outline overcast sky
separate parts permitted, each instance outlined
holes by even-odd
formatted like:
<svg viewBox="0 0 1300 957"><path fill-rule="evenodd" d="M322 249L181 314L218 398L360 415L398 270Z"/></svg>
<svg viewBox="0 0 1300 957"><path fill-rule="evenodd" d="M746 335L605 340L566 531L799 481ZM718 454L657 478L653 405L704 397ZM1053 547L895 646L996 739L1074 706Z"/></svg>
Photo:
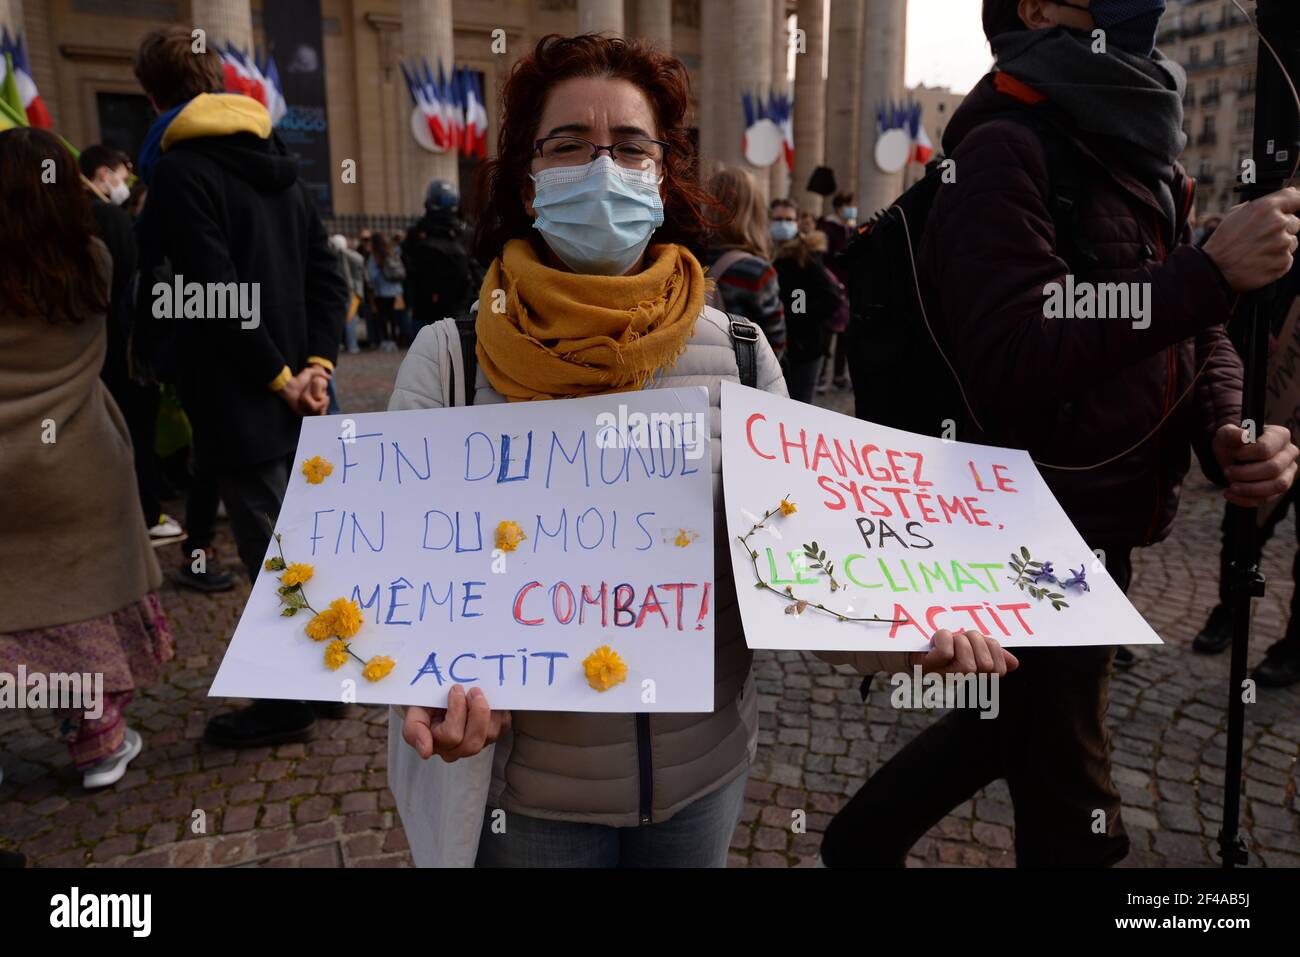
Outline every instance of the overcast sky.
<svg viewBox="0 0 1300 957"><path fill-rule="evenodd" d="M932 86L947 86L958 92L967 93L990 67L992 60L981 26L981 0L908 0L907 48L906 55L906 85L910 87L922 83Z"/></svg>

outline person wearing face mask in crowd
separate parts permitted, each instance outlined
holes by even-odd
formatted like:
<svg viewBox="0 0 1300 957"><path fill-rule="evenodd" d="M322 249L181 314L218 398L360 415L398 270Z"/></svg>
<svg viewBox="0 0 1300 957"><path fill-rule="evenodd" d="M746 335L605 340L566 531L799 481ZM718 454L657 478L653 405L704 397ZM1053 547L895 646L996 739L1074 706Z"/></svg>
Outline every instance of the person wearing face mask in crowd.
<svg viewBox="0 0 1300 957"><path fill-rule="evenodd" d="M474 312L477 366L466 404L531 401L693 385L709 389L716 451L720 382L749 378L760 390L785 395L780 366L755 326L706 305L705 273L688 246L699 242L710 223L701 211L715 203L693 179L694 160L685 124L690 91L683 63L639 41L588 34L570 38L549 35L517 62L503 86L498 155L481 169L475 252L490 265ZM390 712L389 778L416 862L421 865L667 867L722 867L742 809L747 771L757 739L757 701L733 586L729 546L720 534L716 556L715 707L710 713L640 715L494 711L483 688L452 686L445 710L415 706ZM432 408L448 405L448 333L442 323L422 330L399 371L389 409ZM933 651L913 658L927 668L973 670L977 659L990 668L1014 668L1014 659L986 639L940 632ZM869 671L907 665L907 654L829 656ZM714 509L721 524L721 463L714 455Z"/></svg>
<svg viewBox="0 0 1300 957"><path fill-rule="evenodd" d="M777 273L787 328L786 376L790 397L808 403L813 403L817 378L836 326L846 326L848 319L847 296L843 287L829 271L824 260L828 245L826 235L815 229L805 233L799 230L799 215L793 202L787 199L776 199L770 205L771 226L774 245L774 265Z"/></svg>
<svg viewBox="0 0 1300 957"><path fill-rule="evenodd" d="M751 173L741 167L720 167L708 181L708 193L719 201L719 208L706 210L710 228L698 257L713 285L706 297L708 304L728 313L745 317L761 329L777 358L782 359L786 346L786 335L784 313L776 271L771 261L771 240L766 206Z"/></svg>
<svg viewBox="0 0 1300 957"><path fill-rule="evenodd" d="M834 195L831 212L818 221L817 228L826 235L828 247L824 260L827 267L843 288L847 288L847 277L838 258L855 234L858 214L853 194L841 192ZM845 322L834 322L831 331L833 335L817 389L818 395L828 391L831 386L838 389L848 388L850 384L847 373L848 350L846 346L847 318Z"/></svg>
<svg viewBox="0 0 1300 957"><path fill-rule="evenodd" d="M1240 294L1266 286L1291 271L1300 227L1300 192L1290 188L1233 209L1203 247L1190 243L1194 185L1177 161L1186 141L1183 125L1184 70L1154 48L1164 0L983 0L983 20L997 63L965 99L946 128L943 147L959 172L954 182L940 186L918 245L916 279L934 335L964 392L952 411L962 440L1029 451L1061 507L1121 590L1131 583L1133 550L1163 540L1171 529L1192 451L1234 504L1251 508L1285 492L1295 479L1297 450L1285 428L1269 425L1248 445L1241 424L1242 365L1223 328ZM993 781L1005 778L1012 798L1016 866L1111 866L1131 849L1111 768L1107 705L1114 646L1022 649L1022 668L999 685L999 714L987 721L974 709L956 709L929 726L871 778L827 827L821 857L828 866L902 866L912 845L947 814ZM1081 283L1134 283L1146 287L1145 317L1063 318L1045 304L1045 288L1063 288L1071 276Z"/></svg>
<svg viewBox="0 0 1300 957"><path fill-rule="evenodd" d="M122 412L132 438L137 483L144 521L155 546L180 541L183 531L179 523L161 510L161 481L154 441L159 402L158 384L142 380L131 360L132 326L132 290L136 276L138 255L132 218L125 205L131 194L130 160L124 153L95 143L81 152L78 163L89 189L98 235L108 248L113 265L107 328L107 347L101 377Z"/></svg>

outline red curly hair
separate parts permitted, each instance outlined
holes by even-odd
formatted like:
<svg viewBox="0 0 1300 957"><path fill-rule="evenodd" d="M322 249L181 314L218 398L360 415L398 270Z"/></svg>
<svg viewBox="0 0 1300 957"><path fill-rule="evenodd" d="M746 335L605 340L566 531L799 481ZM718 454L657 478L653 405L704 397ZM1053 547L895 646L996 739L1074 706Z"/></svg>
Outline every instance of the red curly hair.
<svg viewBox="0 0 1300 957"><path fill-rule="evenodd" d="M501 122L496 157L480 165L475 179L475 255L485 262L500 255L508 239L531 238L535 232L523 201L537 137L537 126L552 88L563 81L580 77L607 77L628 80L645 94L654 112L662 140L670 144L663 168L664 223L655 233L654 242L696 245L708 228L703 209L719 205L695 180L695 157L685 124L689 92L687 68L677 59L640 40L589 34L568 37L552 34L541 38L532 53L516 62L501 90Z"/></svg>

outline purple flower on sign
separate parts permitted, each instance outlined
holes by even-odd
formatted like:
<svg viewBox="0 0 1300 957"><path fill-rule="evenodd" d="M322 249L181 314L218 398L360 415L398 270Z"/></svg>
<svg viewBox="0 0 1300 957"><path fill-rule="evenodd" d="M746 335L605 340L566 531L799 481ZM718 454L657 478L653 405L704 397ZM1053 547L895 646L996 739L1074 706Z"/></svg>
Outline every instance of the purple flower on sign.
<svg viewBox="0 0 1300 957"><path fill-rule="evenodd" d="M1057 582L1054 572L1053 563L1049 561L1043 563L1039 572L1035 575L1033 581L1035 585L1045 580L1053 583Z"/></svg>
<svg viewBox="0 0 1300 957"><path fill-rule="evenodd" d="M1090 592L1090 587L1085 578L1085 567L1081 564L1080 569L1076 571L1070 568L1071 577L1060 583L1065 589L1076 585L1086 592Z"/></svg>

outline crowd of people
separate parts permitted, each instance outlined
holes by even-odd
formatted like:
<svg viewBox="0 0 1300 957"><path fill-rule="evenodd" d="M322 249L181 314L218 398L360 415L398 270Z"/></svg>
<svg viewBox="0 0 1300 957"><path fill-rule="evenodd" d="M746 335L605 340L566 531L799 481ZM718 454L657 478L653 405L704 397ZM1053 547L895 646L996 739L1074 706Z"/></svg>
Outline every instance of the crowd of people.
<svg viewBox="0 0 1300 957"><path fill-rule="evenodd" d="M103 671L110 705L99 720L70 717L63 732L88 789L118 781L144 744L124 714L134 691L157 680L180 640L162 605L156 546L180 543L179 585L214 592L236 586L211 546L223 511L247 578L258 576L283 499L302 418L340 410L334 375L342 352L406 350L388 408L430 408L446 404L445 351L464 348L437 320L470 317L476 349L465 405L706 384L716 413L724 379L804 401L850 385L847 342L856 313L842 252L860 230L854 195L829 189L831 213L765 198L746 169L718 167L699 177L686 130L688 74L681 62L643 43L595 36L547 37L515 65L503 88L499 153L485 163L469 235L451 184L431 183L422 217L404 233L329 234L261 103L223 92L220 59L193 51L186 28L153 31L136 52L135 74L158 115L137 158L94 145L74 159L58 137L28 128L0 133L0 432L0 495L23 506L0 516L0 670ZM1235 210L1192 239L1192 185L1178 165L1184 75L1154 48L1154 27L1121 32L1104 58L1088 52L1089 11L1044 0L984 0L985 24L998 64L953 116L943 145L962 175L938 194L918 247L917 284L962 388L961 438L1031 450L1068 515L1123 589L1132 577L1131 553L1168 535L1192 451L1234 504L1256 506L1290 491L1298 453L1286 430L1272 425L1246 443L1240 425L1241 363L1224 329L1238 295L1281 279L1294 264L1300 193L1289 189ZM757 742L757 697L731 579L730 548L721 536L716 557L715 710L706 714L565 714L495 711L482 689L453 689L447 708L393 708L388 773L417 863L492 866L704 866L724 863ZM829 827L822 853L826 864L900 864L913 843L954 806L998 776L1011 782L1019 863L1114 864L1128 852L1108 751L1106 696L1114 648L1030 649L1014 656L988 635L938 631L927 654L819 654L865 675L906 670L1007 675L997 721L958 711L937 722L875 774ZM1080 244L1098 280L1150 282L1154 298L1151 328L1045 319L1041 288L1073 268ZM236 748L304 740L337 703L262 700L210 720L208 744ZM259 286L261 314L160 320L154 288L178 281ZM1088 178L1070 237L1059 234L1049 204L1055 150L1021 115L1042 104ZM184 491L184 529L160 503ZM1161 440L1113 453L1150 428ZM511 816L505 835L490 830L494 809ZM720 460L713 458L715 508L722 509ZM1133 0L1142 15L1163 8L1162 0ZM506 290L504 314L484 290Z"/></svg>

